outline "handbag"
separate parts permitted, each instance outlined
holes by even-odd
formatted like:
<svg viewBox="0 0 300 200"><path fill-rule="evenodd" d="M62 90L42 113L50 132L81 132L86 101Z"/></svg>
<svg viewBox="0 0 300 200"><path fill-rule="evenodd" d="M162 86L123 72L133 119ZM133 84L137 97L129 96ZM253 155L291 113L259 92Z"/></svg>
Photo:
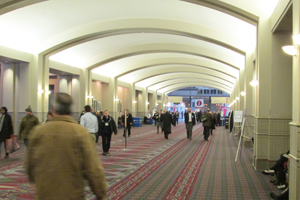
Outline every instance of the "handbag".
<svg viewBox="0 0 300 200"><path fill-rule="evenodd" d="M6 151L7 153L11 151L12 141L12 139L6 139L5 143L6 141Z"/></svg>
<svg viewBox="0 0 300 200"><path fill-rule="evenodd" d="M12 136L11 140L12 140L11 146L10 153L12 153L20 149L20 147L17 137Z"/></svg>

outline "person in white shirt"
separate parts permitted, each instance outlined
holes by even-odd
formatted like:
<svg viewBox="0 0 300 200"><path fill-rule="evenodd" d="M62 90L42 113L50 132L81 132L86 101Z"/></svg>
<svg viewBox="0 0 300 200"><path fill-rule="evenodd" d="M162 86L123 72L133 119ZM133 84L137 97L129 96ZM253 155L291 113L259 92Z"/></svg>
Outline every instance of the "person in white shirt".
<svg viewBox="0 0 300 200"><path fill-rule="evenodd" d="M95 142L96 142L96 135L98 132L98 121L97 117L93 114L91 112L91 107L90 105L86 105L84 108L84 114L80 119L80 124L86 128L91 134L91 135Z"/></svg>

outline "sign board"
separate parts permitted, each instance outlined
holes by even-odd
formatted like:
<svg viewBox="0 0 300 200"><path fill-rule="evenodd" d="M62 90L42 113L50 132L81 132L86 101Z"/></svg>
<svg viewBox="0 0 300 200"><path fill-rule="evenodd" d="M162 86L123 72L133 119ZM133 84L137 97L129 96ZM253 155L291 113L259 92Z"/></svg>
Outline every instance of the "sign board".
<svg viewBox="0 0 300 200"><path fill-rule="evenodd" d="M168 96L167 99L168 102L179 103L183 102L182 101L182 96Z"/></svg>
<svg viewBox="0 0 300 200"><path fill-rule="evenodd" d="M156 100L156 104L157 102L158 104L163 102L161 101L163 100Z"/></svg>
<svg viewBox="0 0 300 200"><path fill-rule="evenodd" d="M204 100L202 99L198 99L196 100L195 101L195 108L200 108L204 106Z"/></svg>
<svg viewBox="0 0 300 200"><path fill-rule="evenodd" d="M214 104L224 104L229 103L229 97L211 97L211 103Z"/></svg>
<svg viewBox="0 0 300 200"><path fill-rule="evenodd" d="M243 121L243 111L234 111L234 123L241 122Z"/></svg>

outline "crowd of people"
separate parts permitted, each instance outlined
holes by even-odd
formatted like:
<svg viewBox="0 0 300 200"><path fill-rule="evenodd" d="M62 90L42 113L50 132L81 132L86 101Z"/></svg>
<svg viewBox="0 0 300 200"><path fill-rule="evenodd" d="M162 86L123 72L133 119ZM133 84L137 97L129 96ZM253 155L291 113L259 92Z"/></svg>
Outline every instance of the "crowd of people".
<svg viewBox="0 0 300 200"><path fill-rule="evenodd" d="M103 168L96 151L96 144L101 135L102 143L103 156L109 156L112 134L117 134L119 128L124 128L124 132L123 137L130 137L133 123L133 118L128 109L125 110L125 114L118 117L117 124L107 110L103 112L93 112L93 108L89 105L85 105L77 123L71 117L71 110L72 100L71 96L65 93L58 93L55 98L55 102L53 106L53 111L48 111L46 120L41 127L38 119L32 112L30 106L25 109L26 114L21 121L19 131L19 139L23 139L24 143L27 148L27 153L25 165L30 182L36 183L36 197L39 199L83 199L84 179L87 179L89 184L97 199L101 199L105 196L107 187L104 176ZM172 132L170 127L178 125L179 118L185 118L187 139L192 140L193 127L198 123L202 122L204 127L204 139L208 141L209 134L212 134L215 126L218 122L218 117L208 109L204 114L194 113L189 107L184 114L178 112L160 111L154 114L153 119L157 129L157 134L163 133L166 140ZM9 158L9 153L6 149L6 140L10 138L13 133L12 117L8 114L6 106L1 108L0 129L0 150L2 142L6 151L5 158ZM45 168L50 169L45 173L41 173ZM46 185L44 180L48 180Z"/></svg>

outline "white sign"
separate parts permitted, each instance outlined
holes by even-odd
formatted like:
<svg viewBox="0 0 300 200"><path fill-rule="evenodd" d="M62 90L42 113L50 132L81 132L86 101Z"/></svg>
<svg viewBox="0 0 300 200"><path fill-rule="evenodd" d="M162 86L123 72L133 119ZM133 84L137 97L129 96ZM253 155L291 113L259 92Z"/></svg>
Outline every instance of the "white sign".
<svg viewBox="0 0 300 200"><path fill-rule="evenodd" d="M195 100L195 108L205 107L204 106L204 100L202 99L197 99L199 100Z"/></svg>
<svg viewBox="0 0 300 200"><path fill-rule="evenodd" d="M243 111L234 111L234 123L241 122L243 121Z"/></svg>

